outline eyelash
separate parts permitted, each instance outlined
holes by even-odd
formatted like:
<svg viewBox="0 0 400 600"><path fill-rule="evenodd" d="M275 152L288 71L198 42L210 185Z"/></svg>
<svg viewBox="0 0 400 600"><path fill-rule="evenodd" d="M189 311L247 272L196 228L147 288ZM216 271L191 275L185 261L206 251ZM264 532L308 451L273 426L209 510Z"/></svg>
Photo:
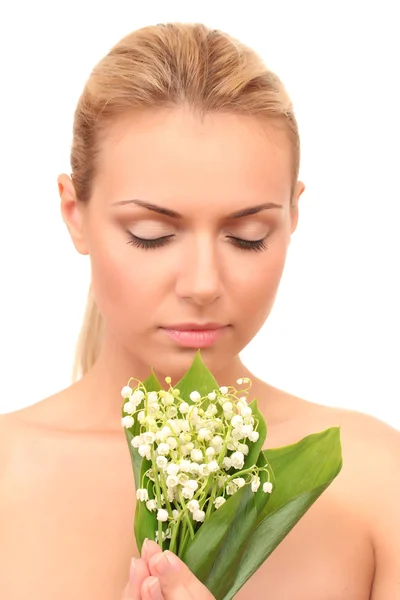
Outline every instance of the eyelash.
<svg viewBox="0 0 400 600"><path fill-rule="evenodd" d="M130 232L128 232L130 238L127 243L144 250L154 249L162 247L168 244L173 239L174 235L165 236L154 239L144 239L136 236ZM267 238L252 241L240 239L233 236L226 236L233 241L233 245L241 249L258 252L267 250L268 247L267 242Z"/></svg>

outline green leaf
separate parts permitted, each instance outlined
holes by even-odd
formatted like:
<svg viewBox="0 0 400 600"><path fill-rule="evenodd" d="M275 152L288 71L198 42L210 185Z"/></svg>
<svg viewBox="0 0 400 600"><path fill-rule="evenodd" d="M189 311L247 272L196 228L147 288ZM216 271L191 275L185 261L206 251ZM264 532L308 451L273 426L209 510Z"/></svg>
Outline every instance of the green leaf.
<svg viewBox="0 0 400 600"><path fill-rule="evenodd" d="M249 449L249 453L246 457L243 469L247 469L256 464L267 435L267 429L265 420L261 412L259 411L257 401L255 398L249 405L252 409L253 417L259 421L257 428L259 435L259 439L255 443L248 442Z"/></svg>
<svg viewBox="0 0 400 600"><path fill-rule="evenodd" d="M249 513L254 522L258 516L256 512L251 515L252 507L248 507L249 502L253 499L248 495L248 487L243 487L233 495L201 525L196 533L194 538L187 546L181 559L188 565L190 569L202 582L206 584L207 576L211 573L213 565L233 522L235 529L241 528L243 524L238 522L236 518L239 512L243 514Z"/></svg>
<svg viewBox="0 0 400 600"><path fill-rule="evenodd" d="M158 524L155 511L149 511L146 506L146 503L138 500L136 506L134 524L134 529L137 545L140 552L141 552L142 545L146 537L149 539L154 540ZM151 466L151 461L141 457L136 449L133 449L135 454L137 454L141 460L141 466L139 478L139 484L137 487L141 486L141 481L145 473ZM149 499L154 498L153 487L153 482L145 478L145 487L148 489ZM149 481L150 485L146 485Z"/></svg>
<svg viewBox="0 0 400 600"><path fill-rule="evenodd" d="M206 396L209 392L220 389L217 382L202 360L200 350L198 350L189 369L179 382L174 387L179 389L181 398L188 403L193 404L189 396L192 391L198 391L201 396Z"/></svg>
<svg viewBox="0 0 400 600"><path fill-rule="evenodd" d="M242 559L236 573L234 584L224 590L223 600L230 600L280 543L340 472L342 465L340 430L337 426L324 431L307 436L297 443L280 448L264 451L265 456L277 475L276 486L272 493L271 498L259 516L257 526L247 543L247 552L242 552Z"/></svg>

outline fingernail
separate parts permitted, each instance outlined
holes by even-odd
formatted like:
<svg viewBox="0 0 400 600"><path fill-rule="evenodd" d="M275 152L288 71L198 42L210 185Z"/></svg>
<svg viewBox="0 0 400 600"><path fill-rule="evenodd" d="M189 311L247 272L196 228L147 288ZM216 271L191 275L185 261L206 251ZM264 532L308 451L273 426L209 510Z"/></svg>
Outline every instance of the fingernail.
<svg viewBox="0 0 400 600"><path fill-rule="evenodd" d="M163 600L163 598L159 582L157 578L152 578L152 580L150 584L149 585L148 589L151 600Z"/></svg>
<svg viewBox="0 0 400 600"><path fill-rule="evenodd" d="M171 568L173 568L176 572L180 567L180 561L178 557L172 552L168 550L164 552L164 555L168 562Z"/></svg>
<svg viewBox="0 0 400 600"><path fill-rule="evenodd" d="M130 580L132 581L134 579L135 573L135 567L136 559L134 558L131 559L130 570Z"/></svg>
<svg viewBox="0 0 400 600"><path fill-rule="evenodd" d="M168 571L170 568L170 564L167 559L164 552L155 557L154 565L157 571L160 575L165 575Z"/></svg>
<svg viewBox="0 0 400 600"><path fill-rule="evenodd" d="M147 546L147 544L148 538L145 538L143 543L142 545L142 549L141 554L143 558L146 558Z"/></svg>

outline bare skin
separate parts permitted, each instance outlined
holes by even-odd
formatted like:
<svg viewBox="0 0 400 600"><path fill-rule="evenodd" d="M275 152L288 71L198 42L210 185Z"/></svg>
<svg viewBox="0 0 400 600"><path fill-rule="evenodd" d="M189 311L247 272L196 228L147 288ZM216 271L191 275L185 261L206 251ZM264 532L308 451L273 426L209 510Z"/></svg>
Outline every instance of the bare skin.
<svg viewBox="0 0 400 600"><path fill-rule="evenodd" d="M224 326L222 338L201 353L220 385L233 385L238 378L249 376L253 382L251 397L257 397L269 427L266 448L285 445L332 426L341 425L344 466L339 476L236 597L240 600L264 597L282 600L390 600L400 599L400 529L398 516L400 457L399 432L367 416L312 404L259 381L241 365L239 354L261 329L274 304L290 241L298 220L298 202L305 185L298 181L291 197L291 148L285 134L248 115L212 114L201 122L188 111L172 110L130 115L115 124L102 146L90 202L84 206L78 201L72 181L65 173L58 178L62 215L78 253L90 256L93 291L106 326L98 361L79 383L31 407L0 418L0 597L9 600L119 600L128 578L130 558L137 555L133 531L135 493L131 462L120 422L121 390L131 376L144 380L151 365L161 380L168 374L175 383L189 367L195 352L171 340L166 330L177 324L217 322ZM146 250L142 240L161 240L169 242ZM177 600L173 593L163 592L164 600ZM206 600L200 588L192 600ZM137 199L152 206L137 206Z"/></svg>
<svg viewBox="0 0 400 600"><path fill-rule="evenodd" d="M119 428L78 427L80 402L84 403L83 386L79 384L36 405L2 417L0 421L2 473L0 492L0 595L9 600L35 599L119 600L128 577L130 558L138 555L131 527L135 505L133 476L124 434ZM237 596L239 600L260 596L261 591L275 600L329 600L369 600L375 576L391 565L383 565L385 533L372 518L383 502L377 498L380 492L369 481L378 481L377 464L387 448L387 440L398 441L396 431L367 416L312 404L256 381L254 391L263 392L271 414L266 448L293 443L305 435L333 425L341 425L344 463L342 472L254 576L250 579ZM390 598L377 592L375 598ZM369 464L368 468L360 469L361 464Z"/></svg>

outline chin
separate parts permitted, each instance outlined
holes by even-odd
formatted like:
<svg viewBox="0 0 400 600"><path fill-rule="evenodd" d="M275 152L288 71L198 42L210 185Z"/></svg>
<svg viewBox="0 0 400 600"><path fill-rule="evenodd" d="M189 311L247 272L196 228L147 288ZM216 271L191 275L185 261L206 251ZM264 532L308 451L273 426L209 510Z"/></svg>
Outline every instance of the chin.
<svg viewBox="0 0 400 600"><path fill-rule="evenodd" d="M151 366L160 382L162 384L166 376L171 376L173 386L180 380L189 369L198 349L196 348L177 348L162 354L157 352L157 359ZM230 352L228 353L217 349L217 347L200 348L202 360L213 374L216 374L229 364L236 357ZM220 385L224 385L222 383L217 380Z"/></svg>

